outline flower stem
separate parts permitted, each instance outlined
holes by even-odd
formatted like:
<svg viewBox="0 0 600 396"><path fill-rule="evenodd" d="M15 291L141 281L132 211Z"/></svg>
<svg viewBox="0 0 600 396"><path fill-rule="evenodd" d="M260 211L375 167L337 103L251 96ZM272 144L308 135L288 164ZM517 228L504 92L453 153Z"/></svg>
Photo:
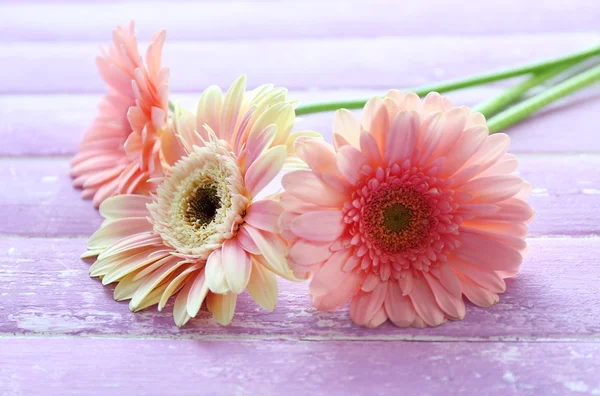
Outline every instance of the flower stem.
<svg viewBox="0 0 600 396"><path fill-rule="evenodd" d="M596 66L550 88L543 92L524 101L517 105L504 111L493 117L487 122L490 133L494 133L505 129L523 119L547 105L576 91L588 86L600 80L600 66Z"/></svg>
<svg viewBox="0 0 600 396"><path fill-rule="evenodd" d="M560 74L575 65L574 63L570 63L557 66L534 74L529 78L518 84L507 89L497 96L488 100L487 100L472 108L472 112L480 112L487 118L489 118L505 108L531 89Z"/></svg>
<svg viewBox="0 0 600 396"><path fill-rule="evenodd" d="M442 93L502 80L523 75L539 72L562 65L572 64L600 54L600 46L598 46L587 50L572 54L568 56L526 65L515 68L508 69L472 76L466 78L450 80L435 84L406 90L414 92L421 96L433 91ZM363 99L310 103L299 106L296 110L296 116L314 113L337 110L341 108L352 109L358 109L363 108L369 98Z"/></svg>

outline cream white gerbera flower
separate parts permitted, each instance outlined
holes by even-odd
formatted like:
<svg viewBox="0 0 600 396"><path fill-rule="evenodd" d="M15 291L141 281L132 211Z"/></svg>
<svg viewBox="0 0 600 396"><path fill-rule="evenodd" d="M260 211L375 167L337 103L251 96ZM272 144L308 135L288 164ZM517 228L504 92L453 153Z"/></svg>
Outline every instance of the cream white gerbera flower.
<svg viewBox="0 0 600 396"><path fill-rule="evenodd" d="M113 296L118 300L130 299L130 309L135 311L157 304L161 311L171 296L177 295L174 306L174 322L180 327L197 315L204 300L216 320L226 326L232 319L238 294L247 289L254 300L264 309L273 310L277 299L277 275L292 278L287 262L287 243L279 236L278 219L283 210L275 194L258 199L258 195L284 167L297 136L316 135L310 132L290 134L295 117L293 104L286 99L286 90L265 86L249 92L245 91L245 77L240 77L224 96L217 87L208 88L200 99L196 114L177 108L170 131L161 141L163 165L166 175L161 181L155 196L124 195L108 198L99 208L106 221L90 239L85 257L99 256L90 269L91 276L101 276L103 284L118 282Z"/></svg>

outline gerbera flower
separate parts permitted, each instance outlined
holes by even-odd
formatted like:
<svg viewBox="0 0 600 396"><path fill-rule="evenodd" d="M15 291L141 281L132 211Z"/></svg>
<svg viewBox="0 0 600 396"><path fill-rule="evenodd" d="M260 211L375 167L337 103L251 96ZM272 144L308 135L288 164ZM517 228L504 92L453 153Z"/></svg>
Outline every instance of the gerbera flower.
<svg viewBox="0 0 600 396"><path fill-rule="evenodd" d="M160 311L171 296L177 294L174 306L174 322L180 327L197 314L204 300L218 322L226 326L232 319L238 294L247 288L252 298L264 309L273 310L277 299L277 284L275 274L293 279L287 264L287 244L278 234L278 218L283 211L276 196L270 195L258 200L258 195L282 169L296 137L315 133L290 133L295 117L292 103L286 99L286 90L265 86L245 93L246 79L241 76L224 96L217 87L208 88L200 99L196 115L177 107L169 136L178 138L163 141L162 148L166 174L154 195L147 197L136 195L125 195L108 198L99 208L106 221L90 239L85 257L99 256L90 269L91 275L102 277L103 284L118 282L114 294L116 300L130 299L130 309L135 311L157 303Z"/></svg>
<svg viewBox="0 0 600 396"><path fill-rule="evenodd" d="M534 214L524 199L531 187L513 173L517 167L516 157L506 153L510 140L504 133L489 136L484 117L464 107L456 108L445 98L436 93L429 94L422 102L416 94L405 94L392 90L383 99L375 98L366 103L361 124L346 110L337 111L334 121L334 147L316 139L301 139L296 144L297 154L310 166L310 170L294 171L284 176L281 202L285 210L280 220L281 234L292 243L289 254L290 265L300 278L313 275L309 290L313 304L319 310L327 311L337 309L351 300L350 317L359 325L377 327L389 318L396 326L438 326L448 319L462 319L466 313L462 295L478 306L488 307L498 302L498 294L505 291L505 279L518 271L526 245L527 224Z"/></svg>
<svg viewBox="0 0 600 396"><path fill-rule="evenodd" d="M146 193L152 189L152 185L147 183L148 179L161 174L160 159L160 137L165 129L168 113L168 69L160 67L161 55L166 33L163 29L154 36L147 50L145 65L138 51L133 22L126 29L118 27L113 31L112 45L96 61L99 71L109 90L99 105L99 113L89 129L84 135L78 154L73 158L71 174L74 179L74 186L83 188L82 198L93 198L95 207L108 197L119 194Z"/></svg>

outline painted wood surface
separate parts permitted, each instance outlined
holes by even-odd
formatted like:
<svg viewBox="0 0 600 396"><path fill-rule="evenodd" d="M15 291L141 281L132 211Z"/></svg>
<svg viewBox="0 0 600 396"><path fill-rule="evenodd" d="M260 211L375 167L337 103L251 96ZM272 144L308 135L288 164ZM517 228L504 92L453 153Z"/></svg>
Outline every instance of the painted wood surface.
<svg viewBox="0 0 600 396"><path fill-rule="evenodd" d="M155 307L138 313L130 313L126 302L116 303L112 298L112 288L103 287L99 281L88 277L89 263L78 258L85 249L86 239L28 238L2 237L0 241L0 295L0 335L27 334L62 336L97 336L160 337L206 339L263 339L338 340L342 339L442 341L447 340L496 340L515 341L524 340L565 341L597 340L600 335L598 276L600 265L596 254L600 249L600 237L574 238L534 238L529 240L530 251L518 276L507 281L507 292L501 295L500 302L492 308L484 309L468 304L466 320L447 323L441 327L422 329L400 329L388 324L373 330L356 326L348 319L348 307L334 313L318 313L310 305L307 295L307 284L281 280L278 306L274 312L263 311L245 293L239 297L233 323L227 327L220 327L206 312L181 329L174 326L170 304L160 313Z"/></svg>
<svg viewBox="0 0 600 396"><path fill-rule="evenodd" d="M346 308L334 313L315 313L306 296L307 284L280 281L279 305L273 313L264 312L243 293L232 325L223 329L204 313L180 330L173 324L170 304L160 313L153 307L135 314L112 298L112 289L87 276L90 263L79 258L88 237L100 225L100 215L69 186L68 165L82 134L95 116L96 103L105 90L93 64L100 44L108 42L113 27L135 17L142 46L162 26L169 30L163 63L171 68L171 98L193 106L200 91L213 83L225 88L241 73L248 74L250 87L269 82L291 89L290 96L305 101L371 96L393 88L405 88L543 59L598 45L600 10L597 0L502 1L498 2L429 0L417 2L342 0L151 1L0 0L0 395L191 394L312 394L316 395L389 394L459 394L522 395L600 394L600 130L596 119L600 111L600 87L591 88L510 129L512 151L519 156L521 175L534 186L530 200L538 215L530 227L529 252L518 275L507 282L508 288L497 305L487 310L468 304L466 320L428 329L398 329L387 324L373 331L352 325ZM472 105L502 91L505 83L450 94L456 104ZM295 128L317 130L331 140L331 113L303 116Z"/></svg>
<svg viewBox="0 0 600 396"><path fill-rule="evenodd" d="M241 74L247 74L250 88L267 82L293 89L306 89L357 88L386 90L392 88L414 87L432 82L554 57L589 48L600 41L600 33L557 33L503 35L499 36L403 36L363 38L264 39L256 46L252 40L212 41L179 41L167 39L162 62L172 70L168 85L172 91L196 92L212 85L228 86ZM104 92L105 88L98 75L94 61L99 52L95 42L58 41L49 45L45 42L24 41L20 42L0 42L0 62L2 69L0 76L0 93L75 93Z"/></svg>
<svg viewBox="0 0 600 396"><path fill-rule="evenodd" d="M598 343L531 343L453 342L430 343L410 342L302 342L282 340L265 342L231 341L101 339L45 339L17 338L12 340L0 339L0 374L0 391L3 395L36 394L52 395L125 394L164 395L164 389L178 395L269 395L292 394L329 395L396 395L421 388L423 395L446 394L452 389L452 394L471 395L485 389L485 395L529 394L558 395L569 393L600 394L600 364L596 358L600 351Z"/></svg>
<svg viewBox="0 0 600 396"><path fill-rule="evenodd" d="M457 11L457 3L440 0L429 2L428 8L417 2L404 2L389 0L362 1L358 0L292 0L283 2L245 1L164 2L89 4L16 4L0 5L0 15L4 15L4 22L0 28L0 41L23 40L105 40L107 31L129 19L136 19L139 37L149 39L158 26L168 28L171 38L179 40L216 40L280 38L329 37L370 37L400 35L482 34L590 31L595 30L600 16L593 0L579 0L567 2L559 0L546 1L542 9L534 2L516 0L497 2L484 2L473 0L461 2L460 23L426 23ZM87 17L92 13L96 14L94 20Z"/></svg>

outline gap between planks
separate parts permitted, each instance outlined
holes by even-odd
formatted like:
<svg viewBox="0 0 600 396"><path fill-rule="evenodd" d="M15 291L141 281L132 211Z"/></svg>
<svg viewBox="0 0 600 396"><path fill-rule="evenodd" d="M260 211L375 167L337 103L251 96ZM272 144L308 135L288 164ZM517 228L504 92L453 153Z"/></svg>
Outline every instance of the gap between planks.
<svg viewBox="0 0 600 396"><path fill-rule="evenodd" d="M294 337L279 335L213 335L191 334L174 335L164 334L157 335L153 334L143 334L133 335L129 334L109 335L103 335L95 333L80 333L71 335L41 332L28 334L0 333L0 340L5 339L78 339L82 338L95 339L128 339L137 340L141 339L162 340L189 340L212 341L250 341L259 342L268 341L315 342L367 342L392 342L453 343L496 343L496 342L521 344L546 343L589 343L600 344L600 335L571 336L559 337L511 336L496 336L480 337L415 335L401 334L396 335L356 336L316 336Z"/></svg>

